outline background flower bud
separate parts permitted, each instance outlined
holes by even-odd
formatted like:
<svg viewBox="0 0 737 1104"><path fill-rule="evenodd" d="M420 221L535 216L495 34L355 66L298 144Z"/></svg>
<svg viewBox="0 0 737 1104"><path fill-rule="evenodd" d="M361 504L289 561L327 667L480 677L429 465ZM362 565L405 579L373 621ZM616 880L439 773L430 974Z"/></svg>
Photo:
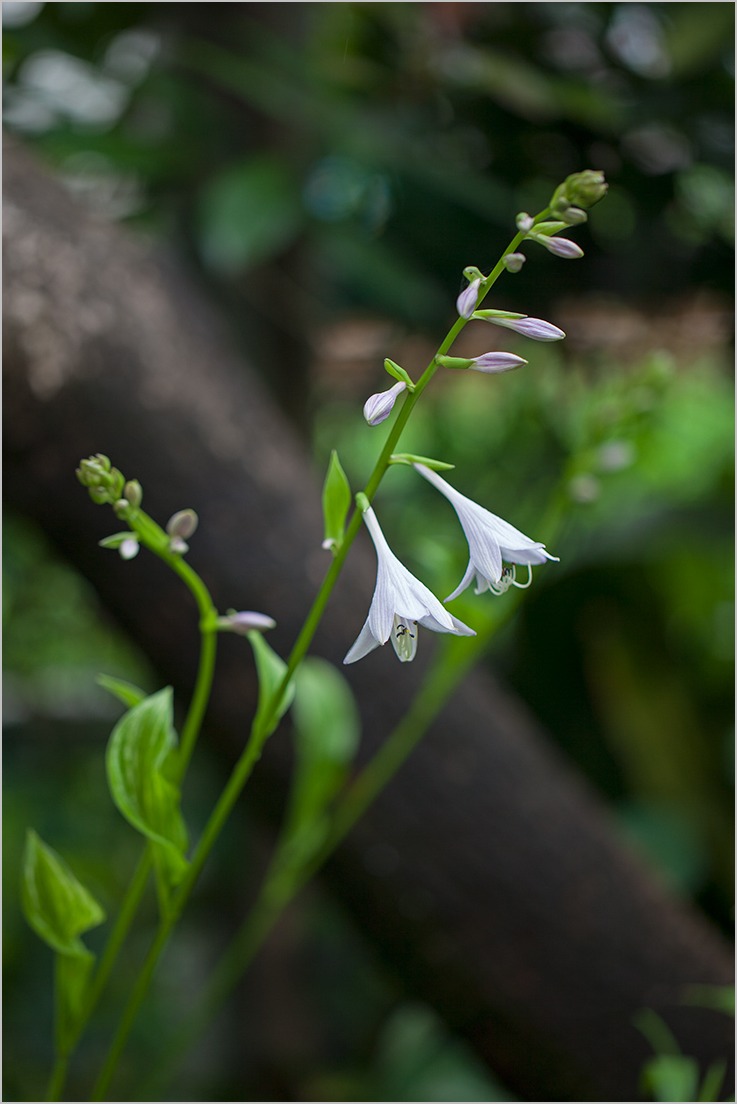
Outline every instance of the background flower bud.
<svg viewBox="0 0 737 1104"><path fill-rule="evenodd" d="M166 525L166 531L170 536L181 538L185 540L193 535L197 528L198 524L198 516L194 510L190 509L185 509L174 514L169 520Z"/></svg>
<svg viewBox="0 0 737 1104"><path fill-rule="evenodd" d="M267 615L252 611L229 611L226 616L218 618L217 623L219 629L226 631L230 631L245 635L252 631L262 632L274 628L277 623Z"/></svg>
<svg viewBox="0 0 737 1104"><path fill-rule="evenodd" d="M519 253L511 253L505 255L502 260L505 267L510 273L516 273L520 271L526 260L525 254Z"/></svg>
<svg viewBox="0 0 737 1104"><path fill-rule="evenodd" d="M131 480L126 483L124 489L124 497L132 507L136 508L140 506L142 501L142 488L140 484L137 480Z"/></svg>

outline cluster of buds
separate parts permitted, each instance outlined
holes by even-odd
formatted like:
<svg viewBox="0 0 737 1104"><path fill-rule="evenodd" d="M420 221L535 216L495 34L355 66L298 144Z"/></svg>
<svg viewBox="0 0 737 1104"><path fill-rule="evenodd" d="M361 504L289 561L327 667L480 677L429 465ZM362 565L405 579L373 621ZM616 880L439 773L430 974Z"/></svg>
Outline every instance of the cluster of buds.
<svg viewBox="0 0 737 1104"><path fill-rule="evenodd" d="M608 186L605 181L603 172L595 170L587 170L570 175L554 192L549 205L553 216L568 225L580 224L587 220L586 211L602 199L606 193Z"/></svg>
<svg viewBox="0 0 737 1104"><path fill-rule="evenodd" d="M550 220L535 221L526 211L518 214L516 220L518 230L524 234L525 238L536 242L555 255L565 259L579 259L585 254L574 241L556 236L560 231L587 221L587 210L603 198L608 188L603 172L596 170L586 170L571 175L555 190L549 204ZM519 271L521 254L510 254L502 260L508 271Z"/></svg>
<svg viewBox="0 0 737 1104"><path fill-rule="evenodd" d="M103 454L99 453L82 460L76 471L76 475L80 483L87 488L93 501L98 504L112 504L121 498L125 485L125 478L119 470L113 467L109 458Z"/></svg>

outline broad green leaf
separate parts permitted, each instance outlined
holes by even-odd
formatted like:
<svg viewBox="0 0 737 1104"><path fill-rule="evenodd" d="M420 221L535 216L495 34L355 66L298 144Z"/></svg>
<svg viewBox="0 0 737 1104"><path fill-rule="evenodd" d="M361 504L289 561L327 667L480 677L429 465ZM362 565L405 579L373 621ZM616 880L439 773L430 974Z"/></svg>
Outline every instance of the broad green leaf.
<svg viewBox="0 0 737 1104"><path fill-rule="evenodd" d="M101 907L75 876L60 856L48 846L32 830L28 832L23 864L22 903L25 916L31 927L48 945L61 954L86 958L90 954L78 936L103 922L106 917Z"/></svg>
<svg viewBox="0 0 737 1104"><path fill-rule="evenodd" d="M342 467L336 450L332 450L322 494L325 539L322 546L328 548L335 554L342 545L346 519L351 502L351 494L349 482Z"/></svg>
<svg viewBox="0 0 737 1104"><path fill-rule="evenodd" d="M697 1100L697 1093L699 1072L697 1060L681 1054L658 1054L645 1064L642 1073L643 1087L653 1100L667 1102L691 1102Z"/></svg>
<svg viewBox="0 0 737 1104"><path fill-rule="evenodd" d="M160 889L176 885L185 874L188 864L184 856L187 845L187 832L179 807L180 798L179 789L166 776L165 771L177 742L172 719L172 689L168 687L148 697L128 711L114 728L107 747L106 760L108 781L114 802L129 823L153 842Z"/></svg>
<svg viewBox="0 0 737 1104"><path fill-rule="evenodd" d="M129 708L136 706L145 699L147 695L145 691L131 683L105 674L101 674L97 676L96 682Z"/></svg>
<svg viewBox="0 0 737 1104"><path fill-rule="evenodd" d="M295 729L296 755L295 774L290 821L301 830L310 822L320 817L343 783L349 766L356 752L360 737L360 718L353 694L347 681L332 664L317 658L308 658L302 664L295 676L296 688L293 716Z"/></svg>
<svg viewBox="0 0 737 1104"><path fill-rule="evenodd" d="M258 707L253 727L259 729L264 722L269 705L286 673L287 665L266 642L260 632L252 631L247 634L254 653L259 683L259 696ZM291 680L283 693L276 709L268 722L265 735L271 735L281 718L291 705L295 690L294 680Z"/></svg>
<svg viewBox="0 0 737 1104"><path fill-rule="evenodd" d="M277 254L291 242L302 224L303 212L298 188L289 171L278 157L254 157L230 167L211 180L201 197L199 219L201 249L206 261L221 272L232 273L245 270Z"/></svg>

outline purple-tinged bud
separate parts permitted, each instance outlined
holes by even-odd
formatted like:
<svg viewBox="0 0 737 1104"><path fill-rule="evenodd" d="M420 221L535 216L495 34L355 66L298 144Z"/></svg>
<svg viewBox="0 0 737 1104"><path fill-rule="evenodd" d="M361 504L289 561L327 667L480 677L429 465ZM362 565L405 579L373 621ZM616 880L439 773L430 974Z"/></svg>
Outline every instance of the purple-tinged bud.
<svg viewBox="0 0 737 1104"><path fill-rule="evenodd" d="M524 211L517 214L515 221L518 230L526 233L531 229L534 223L534 218Z"/></svg>
<svg viewBox="0 0 737 1104"><path fill-rule="evenodd" d="M118 549L120 557L124 560L129 560L135 557L139 551L139 543L137 537L132 534L121 542Z"/></svg>
<svg viewBox="0 0 737 1104"><path fill-rule="evenodd" d="M481 278L477 277L470 283L468 287L461 292L457 299L456 305L459 316L465 319L470 319L475 309L478 299L478 295L481 282Z"/></svg>
<svg viewBox="0 0 737 1104"><path fill-rule="evenodd" d="M510 329L524 336L539 341L555 341L565 338L565 331L541 319L526 316L514 317L499 316L493 311L480 311L475 313L474 318L486 321L499 326Z"/></svg>
<svg viewBox="0 0 737 1104"><path fill-rule="evenodd" d="M470 369L489 374L505 372L516 368L529 362L514 354L503 352L489 352L473 359L469 365Z"/></svg>
<svg viewBox="0 0 737 1104"><path fill-rule="evenodd" d="M566 259L578 259L584 256L583 250L574 242L566 238L552 237L544 235L535 235L532 240L537 242L556 256Z"/></svg>
<svg viewBox="0 0 737 1104"><path fill-rule="evenodd" d="M527 258L521 253L511 253L506 255L501 259L507 271L511 273L516 273L520 271Z"/></svg>
<svg viewBox="0 0 737 1104"><path fill-rule="evenodd" d="M376 426L388 418L399 395L406 389L405 381L399 381L387 390L370 396L363 408L363 414L366 421L370 426Z"/></svg>
<svg viewBox="0 0 737 1104"><path fill-rule="evenodd" d="M170 518L166 525L166 531L172 537L180 538L185 540L193 535L197 528L198 524L198 517L195 511L189 508L177 512Z"/></svg>
<svg viewBox="0 0 737 1104"><path fill-rule="evenodd" d="M254 611L229 611L227 615L218 618L216 624L221 631L231 631L245 636L252 631L264 632L275 627L276 623L271 617Z"/></svg>

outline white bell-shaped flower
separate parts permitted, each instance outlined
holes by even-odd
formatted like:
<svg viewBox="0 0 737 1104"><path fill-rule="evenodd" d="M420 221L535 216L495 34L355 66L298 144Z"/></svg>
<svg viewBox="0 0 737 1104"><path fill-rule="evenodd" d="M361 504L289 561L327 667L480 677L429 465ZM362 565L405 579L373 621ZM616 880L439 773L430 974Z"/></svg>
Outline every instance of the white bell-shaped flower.
<svg viewBox="0 0 737 1104"><path fill-rule="evenodd" d="M356 662L378 646L383 645L390 639L400 662L410 662L416 654L418 639L418 625L436 632L469 636L475 632L457 619L452 617L430 590L407 570L389 548L373 510L369 508L362 514L377 553L377 576L375 590L367 619L358 637L344 658L345 665Z"/></svg>
<svg viewBox="0 0 737 1104"><path fill-rule="evenodd" d="M546 551L544 544L532 540L508 523L458 492L435 472L423 465L415 463L414 468L444 495L455 509L469 545L469 564L461 582L445 601L454 599L476 580L476 594L488 591L497 594L503 593L511 586L523 588L530 584L532 565L558 559ZM516 581L514 567L504 567L504 561L511 565L526 565L528 569L528 581L523 584Z"/></svg>

